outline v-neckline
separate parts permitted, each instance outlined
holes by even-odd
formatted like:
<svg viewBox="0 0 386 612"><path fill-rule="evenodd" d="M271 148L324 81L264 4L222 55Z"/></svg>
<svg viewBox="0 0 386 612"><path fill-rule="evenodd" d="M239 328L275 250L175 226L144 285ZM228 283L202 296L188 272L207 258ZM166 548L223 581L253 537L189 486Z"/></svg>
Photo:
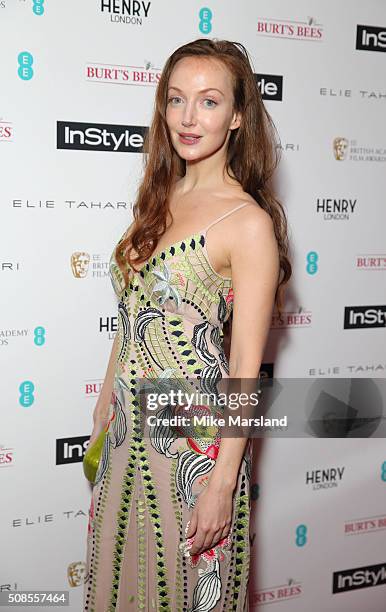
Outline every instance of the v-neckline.
<svg viewBox="0 0 386 612"><path fill-rule="evenodd" d="M169 252L171 248L180 245L184 242L187 242L189 239L197 237L204 237L204 240L206 240L206 235L207 231L205 227L199 231L192 234L188 235L182 239L173 243L161 250L151 255L151 257L146 261L141 266L138 270L133 273L136 274L140 274L146 266L150 264L153 259L158 259L164 254L166 255L168 250Z"/></svg>

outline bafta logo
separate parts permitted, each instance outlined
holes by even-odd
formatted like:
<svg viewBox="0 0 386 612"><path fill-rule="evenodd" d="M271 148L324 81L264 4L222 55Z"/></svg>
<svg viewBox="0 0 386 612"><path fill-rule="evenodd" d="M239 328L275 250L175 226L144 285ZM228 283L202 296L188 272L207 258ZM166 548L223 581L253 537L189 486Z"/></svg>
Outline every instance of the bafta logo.
<svg viewBox="0 0 386 612"><path fill-rule="evenodd" d="M69 564L67 571L68 582L71 587L76 587L81 585L86 582L85 578L86 574L86 563L79 561L77 562L73 562Z"/></svg>
<svg viewBox="0 0 386 612"><path fill-rule="evenodd" d="M346 158L348 146L348 141L346 138L342 137L336 137L333 142L333 147L334 155L336 160L345 160Z"/></svg>
<svg viewBox="0 0 386 612"><path fill-rule="evenodd" d="M74 252L71 256L71 266L73 274L77 278L83 278L87 276L90 258L89 254L85 252Z"/></svg>

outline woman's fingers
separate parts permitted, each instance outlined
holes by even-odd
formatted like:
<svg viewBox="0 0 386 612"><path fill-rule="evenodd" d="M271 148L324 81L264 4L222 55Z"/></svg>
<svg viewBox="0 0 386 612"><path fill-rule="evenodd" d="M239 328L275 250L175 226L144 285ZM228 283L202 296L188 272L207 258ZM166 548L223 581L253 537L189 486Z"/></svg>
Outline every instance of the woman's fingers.
<svg viewBox="0 0 386 612"><path fill-rule="evenodd" d="M190 554L199 554L208 549L211 548L211 544L215 536L219 530L215 531L211 529L208 531L203 530L202 528L198 527L194 541L192 546L190 550Z"/></svg>
<svg viewBox="0 0 386 612"><path fill-rule="evenodd" d="M191 515L190 521L189 522L189 526L187 531L185 537L188 538L192 537L195 533L197 528L197 511L194 509Z"/></svg>
<svg viewBox="0 0 386 612"><path fill-rule="evenodd" d="M227 526L223 528L220 538L219 537L219 541L220 541L224 538L228 536L230 531L230 525Z"/></svg>
<svg viewBox="0 0 386 612"><path fill-rule="evenodd" d="M214 547L222 538L221 533L222 535L223 530L221 529L220 529L215 532L213 537L212 540L207 548L210 549ZM204 548L202 552L204 552L205 549Z"/></svg>

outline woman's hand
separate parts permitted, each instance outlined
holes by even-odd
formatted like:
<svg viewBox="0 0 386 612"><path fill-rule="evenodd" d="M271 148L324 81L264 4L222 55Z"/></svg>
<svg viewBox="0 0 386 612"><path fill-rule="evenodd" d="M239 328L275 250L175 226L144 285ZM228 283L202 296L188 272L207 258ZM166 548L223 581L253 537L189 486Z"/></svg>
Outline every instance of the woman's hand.
<svg viewBox="0 0 386 612"><path fill-rule="evenodd" d="M94 424L92 432L90 438L88 447L97 439L99 435L106 426L109 420L109 406L103 408L103 409L96 405L93 416L93 420Z"/></svg>
<svg viewBox="0 0 386 612"><path fill-rule="evenodd" d="M199 554L216 545L219 541L227 536L230 530L232 518L233 498L233 494L231 489L227 487L223 489L215 487L211 487L210 482L198 496L191 516L190 523L186 538L194 537L194 541L189 551L191 555L195 554Z"/></svg>

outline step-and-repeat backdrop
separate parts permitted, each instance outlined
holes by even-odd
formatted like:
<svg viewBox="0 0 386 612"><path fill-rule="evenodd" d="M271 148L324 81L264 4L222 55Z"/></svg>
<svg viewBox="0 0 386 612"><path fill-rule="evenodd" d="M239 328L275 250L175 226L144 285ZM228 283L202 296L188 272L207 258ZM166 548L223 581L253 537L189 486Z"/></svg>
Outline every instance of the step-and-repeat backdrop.
<svg viewBox="0 0 386 612"><path fill-rule="evenodd" d="M386 7L383 0L353 0L337 3L300 0L229 1L93 0L0 0L1 307L0 342L1 366L0 480L1 484L0 557L0 591L69 589L72 611L81 610L90 489L80 464L92 430L92 413L100 390L117 327L117 305L108 274L108 263L113 247L132 218L132 206L142 173L142 136L151 119L156 84L166 58L178 45L203 36L241 41L250 53L263 98L280 136L282 157L276 175L276 190L288 213L294 270L282 319L274 315L261 371L267 378L310 379L309 401L319 404L322 380L333 414L347 414L345 433L312 428L308 436L266 438L262 445L257 441L252 482L251 569L250 608L291 612L327 611L386 612L386 445L381 433L382 397L374 411L370 429L362 428L367 413L366 388L374 398L385 377L386 173ZM288 406L288 413L312 413L300 400ZM348 379L345 392L327 388L340 377ZM366 385L355 390L354 379Z"/></svg>

